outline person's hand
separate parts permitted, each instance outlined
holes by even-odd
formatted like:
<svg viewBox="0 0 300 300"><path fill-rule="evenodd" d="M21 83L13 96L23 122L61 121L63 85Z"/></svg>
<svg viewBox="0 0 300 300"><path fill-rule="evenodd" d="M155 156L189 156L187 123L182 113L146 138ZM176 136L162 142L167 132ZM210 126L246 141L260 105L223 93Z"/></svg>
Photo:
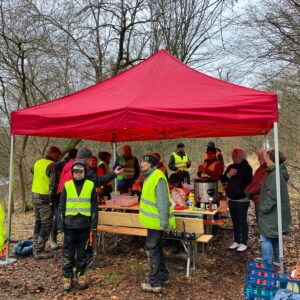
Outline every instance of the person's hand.
<svg viewBox="0 0 300 300"><path fill-rule="evenodd" d="M227 177L230 178L231 178L231 177L236 175L237 171L237 170L233 168L229 170L227 174Z"/></svg>
<svg viewBox="0 0 300 300"><path fill-rule="evenodd" d="M204 170L204 166L202 165L201 164L198 168L199 173L200 172L203 172Z"/></svg>
<svg viewBox="0 0 300 300"><path fill-rule="evenodd" d="M186 162L186 166L188 169L191 165L191 161L187 161L189 162Z"/></svg>
<svg viewBox="0 0 300 300"><path fill-rule="evenodd" d="M119 165L114 171L114 172L116 175L121 174L124 170L124 168L120 168Z"/></svg>
<svg viewBox="0 0 300 300"><path fill-rule="evenodd" d="M182 168L177 168L177 170L175 171L179 172L183 171Z"/></svg>

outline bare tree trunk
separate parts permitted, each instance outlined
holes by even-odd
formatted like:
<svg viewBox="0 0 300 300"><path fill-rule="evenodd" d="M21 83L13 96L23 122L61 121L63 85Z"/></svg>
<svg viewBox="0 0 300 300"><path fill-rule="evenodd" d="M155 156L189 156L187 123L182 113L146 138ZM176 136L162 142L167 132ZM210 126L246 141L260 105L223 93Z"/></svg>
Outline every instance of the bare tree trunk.
<svg viewBox="0 0 300 300"><path fill-rule="evenodd" d="M28 140L28 136L25 136L22 145L22 149L20 159L18 165L19 174L20 178L21 198L22 204L22 212L26 212L27 196L26 191L26 187L27 185L25 181L25 178L23 170L23 164L24 154Z"/></svg>

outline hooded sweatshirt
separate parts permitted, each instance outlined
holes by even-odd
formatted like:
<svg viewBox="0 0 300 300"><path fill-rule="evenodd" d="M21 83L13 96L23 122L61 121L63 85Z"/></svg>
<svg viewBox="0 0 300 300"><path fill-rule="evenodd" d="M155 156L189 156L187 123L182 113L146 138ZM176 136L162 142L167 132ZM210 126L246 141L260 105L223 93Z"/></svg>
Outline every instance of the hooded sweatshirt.
<svg viewBox="0 0 300 300"><path fill-rule="evenodd" d="M245 199L246 197L245 190L252 180L252 169L247 160L244 160L240 163L234 163L230 165L229 165L224 174L221 178L222 183L227 183L226 190L226 194L230 200L236 200ZM235 175L230 178L227 177L227 174L232 168L237 170L237 171L236 175Z"/></svg>
<svg viewBox="0 0 300 300"><path fill-rule="evenodd" d="M257 231L262 235L269 238L278 238L277 200L276 189L276 179L275 164L270 166L268 171L269 173L264 182L261 189L260 194L260 205L258 223L258 227ZM282 226L282 230L283 234L288 234L291 230L291 217L290 204L287 185L289 177L287 170L284 164L280 164L280 182L281 194Z"/></svg>

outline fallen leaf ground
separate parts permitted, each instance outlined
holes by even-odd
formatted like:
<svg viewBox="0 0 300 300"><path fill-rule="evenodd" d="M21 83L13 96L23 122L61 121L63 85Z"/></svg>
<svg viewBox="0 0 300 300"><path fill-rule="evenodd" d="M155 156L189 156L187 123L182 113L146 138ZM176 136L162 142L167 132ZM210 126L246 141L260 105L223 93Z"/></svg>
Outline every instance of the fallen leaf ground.
<svg viewBox="0 0 300 300"><path fill-rule="evenodd" d="M105 262L105 267L88 270L87 274L90 284L88 289L83 291L75 290L66 295L62 293L61 280L61 265L62 249L58 250L52 259L35 261L32 256L18 260L14 264L0 267L0 299L110 299L114 300L123 299L199 299L207 300L212 299L243 299L243 290L246 273L246 263L248 259L256 256L255 252L260 249L258 237L255 231L253 208L251 207L249 215L250 228L249 249L244 253L239 253L227 249L232 240L232 233L229 220L226 221L226 227L219 230L217 240L213 242L213 246L203 255L199 246L199 256L198 267L189 278L185 278L184 259L183 251L178 255L173 255L168 247L164 248L171 277L171 284L159 295L143 293L140 288L140 284L146 280L148 267L144 246L144 241L133 237L127 237L118 243L118 246L100 255L100 259ZM293 236L284 238L285 267L289 273L296 265L299 249L299 201L292 201L294 223L293 228ZM23 214L13 213L13 229L12 240L27 239L32 236L33 218L33 212ZM62 237L60 237L60 246L62 243ZM110 236L110 243L114 238Z"/></svg>

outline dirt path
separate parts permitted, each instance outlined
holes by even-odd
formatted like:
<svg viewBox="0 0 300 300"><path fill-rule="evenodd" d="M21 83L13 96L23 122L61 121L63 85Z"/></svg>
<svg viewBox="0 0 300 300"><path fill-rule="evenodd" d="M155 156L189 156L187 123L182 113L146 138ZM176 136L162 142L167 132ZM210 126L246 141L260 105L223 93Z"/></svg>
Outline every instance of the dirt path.
<svg viewBox="0 0 300 300"><path fill-rule="evenodd" d="M258 237L255 233L253 212L251 209L250 218L250 235L249 250L244 253L239 253L227 249L232 239L232 231L228 229L219 230L219 239L213 243L213 248L203 256L199 253L199 260L198 269L187 279L184 274L184 266L183 253L179 255L172 255L170 249L166 248L167 263L171 277L171 285L163 290L160 296L144 293L140 289L140 283L146 279L148 267L143 242L129 237L120 243L118 247L106 252L102 259L105 261L105 267L96 269L88 270L87 274L90 282L90 287L84 291L73 291L67 295L63 294L61 288L61 250L57 251L54 259L35 261L32 256L24 259L18 259L16 263L0 268L0 299L123 299L205 299L243 299L243 290L246 273L246 263L247 259L255 257L255 251L260 249ZM33 213L13 215L13 239L26 239L32 235ZM296 262L297 250L293 237L285 239L285 265L288 271L291 271ZM294 227L294 232L299 233L298 222Z"/></svg>

